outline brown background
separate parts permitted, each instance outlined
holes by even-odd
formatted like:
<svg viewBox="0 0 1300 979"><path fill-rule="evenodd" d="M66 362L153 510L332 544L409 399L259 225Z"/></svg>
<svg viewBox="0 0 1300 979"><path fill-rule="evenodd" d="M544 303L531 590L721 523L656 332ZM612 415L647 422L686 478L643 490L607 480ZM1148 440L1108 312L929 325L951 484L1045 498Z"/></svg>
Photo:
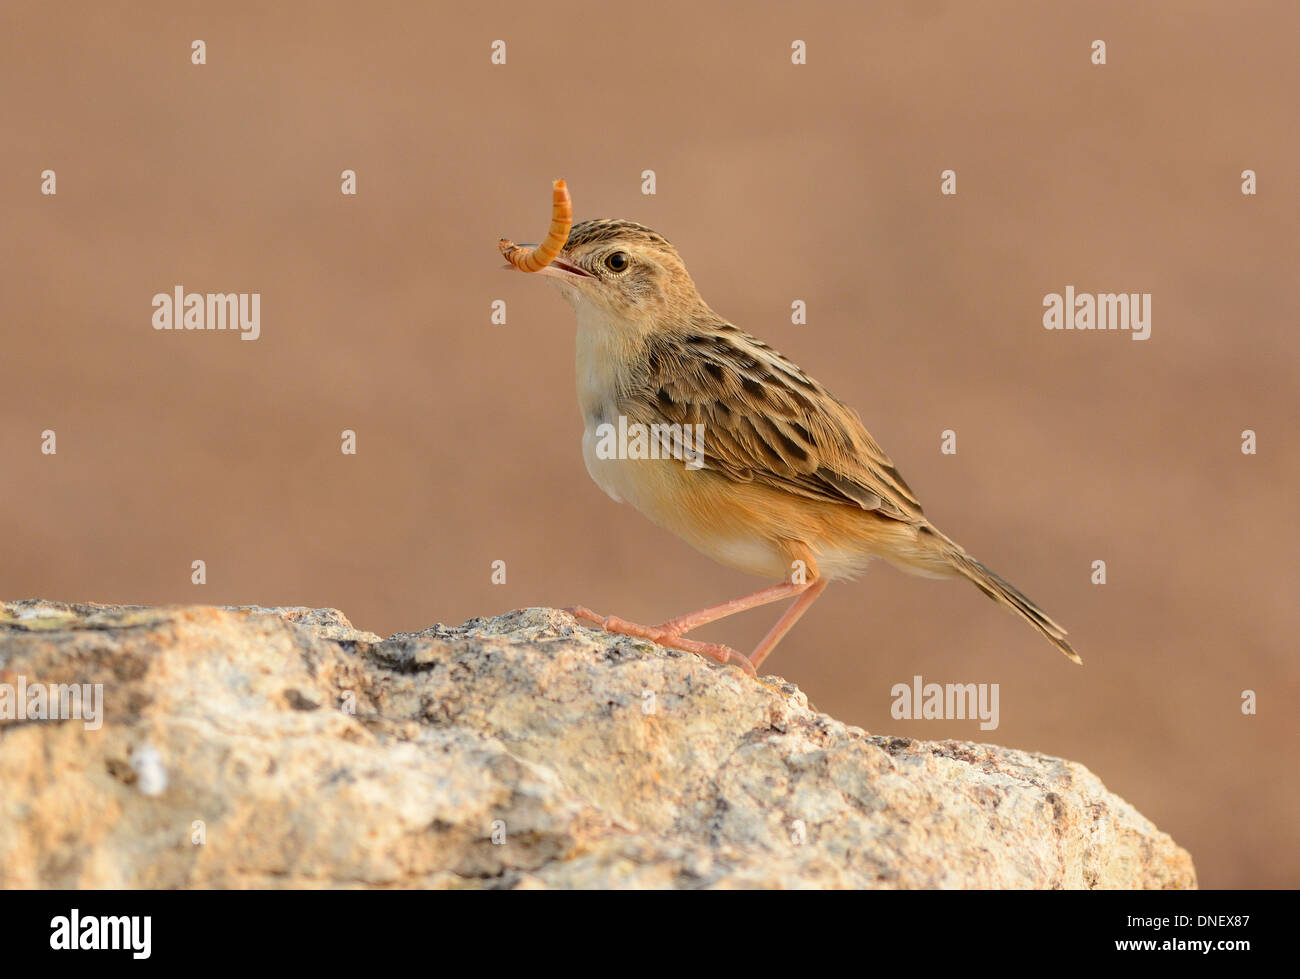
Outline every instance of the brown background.
<svg viewBox="0 0 1300 979"><path fill-rule="evenodd" d="M523 606L578 603L648 622L751 590L762 583L717 566L604 496L583 471L572 382L573 314L543 282L500 271L496 236L536 239L546 226L549 179L568 179L579 217L631 217L670 236L716 310L786 352L859 410L941 527L1065 622L1087 662L1080 670L970 586L906 577L883 565L826 595L770 662L826 711L876 732L992 741L1080 760L1193 853L1205 887L1297 885L1296 613L1297 158L1295 4L1026 3L715 6L629 4L315 6L297 13L256 4L6 5L0 26L3 354L0 363L0 596L120 602L339 606L360 626L386 634ZM179 283L196 292L262 292L263 339L153 331L150 297ZM1046 332L1040 324L1042 296L1065 288L1153 293L1153 337ZM889 687L912 678L1001 683L1001 727L891 720ZM748 649L778 615L774 608L716 625L702 635ZM942 169L957 170L959 196L939 196ZM358 197L338 193L343 168L359 172ZM1242 169L1259 172L1259 197L1240 195ZM58 171L58 196L38 194L42 169ZM339 454L342 429L358 431L359 456ZM1089 64L1092 39L1108 41L1109 65ZM792 299L808 301L808 326L789 324ZM489 304L506 299L509 325L489 325ZM1241 690L1258 691L1259 716L1241 715ZM958 455L939 454L940 431L958 431ZM58 432L58 456L38 453L44 428ZM1240 453L1242 429L1259 432L1259 455ZM189 584L193 559L207 560L207 587ZM508 65L489 64L492 40L508 42ZM207 41L208 65L190 65L192 39ZM793 39L808 42L809 64L790 65ZM658 196L640 194L644 168L658 172ZM1090 584L1092 560L1108 562L1109 584ZM508 585L489 583L494 559L507 561Z"/></svg>

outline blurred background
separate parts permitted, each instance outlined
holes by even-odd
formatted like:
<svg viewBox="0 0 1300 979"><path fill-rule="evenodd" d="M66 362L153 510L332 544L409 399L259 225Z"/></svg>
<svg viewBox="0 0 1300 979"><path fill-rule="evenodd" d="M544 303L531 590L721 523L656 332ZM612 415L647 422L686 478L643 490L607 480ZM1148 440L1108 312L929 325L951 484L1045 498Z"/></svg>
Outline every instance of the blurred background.
<svg viewBox="0 0 1300 979"><path fill-rule="evenodd" d="M1086 663L1080 669L968 584L911 578L879 563L861 581L832 587L768 662L828 713L877 733L987 741L1079 760L1192 853L1204 887L1276 887L1300 884L1296 634L1297 340L1297 7L1286 3L1023 3L538 5L165 3L6 5L0 16L0 279L5 315L0 371L0 596L107 602L338 606L360 627L388 634L532 605L583 605L648 623L751 591L764 583L716 565L599 491L583 467L573 373L573 313L543 281L502 271L496 237L536 240L548 224L550 179L568 180L578 217L627 217L661 231L679 247L704 296L719 313L786 353L856 409L919 495L934 522L1065 624ZM262 338L152 330L152 296L181 284L190 292L261 292ZM1043 330L1042 298L1065 290L1152 293L1152 338ZM1000 683L1001 725L891 719L891 686L925 681ZM773 607L710 626L700 636L748 650L780 614ZM1241 195L1241 170L1257 171L1259 196ZM57 197L39 194L43 169L57 171ZM958 196L939 194L942 170L956 170ZM357 196L340 194L342 170L357 171ZM790 324L792 300L807 302L808 325ZM958 454L939 453L942 430L956 430ZM1258 455L1242 455L1241 431L1258 432ZM40 454L42 430L57 432L57 456ZM357 456L339 452L343 429L357 432ZM1242 691L1257 691L1258 716L1242 715ZM207 585L190 584L193 560L207 561ZM190 64L192 40L206 41L207 65ZM508 324L489 322L495 299L507 301ZM791 65L793 40L807 42L807 65ZM1107 42L1107 65L1090 63L1093 40ZM507 64L490 63L492 41L506 41ZM656 171L657 195L641 194L644 169ZM1106 561L1107 584L1091 583L1092 561ZM494 560L506 561L507 584L491 584Z"/></svg>

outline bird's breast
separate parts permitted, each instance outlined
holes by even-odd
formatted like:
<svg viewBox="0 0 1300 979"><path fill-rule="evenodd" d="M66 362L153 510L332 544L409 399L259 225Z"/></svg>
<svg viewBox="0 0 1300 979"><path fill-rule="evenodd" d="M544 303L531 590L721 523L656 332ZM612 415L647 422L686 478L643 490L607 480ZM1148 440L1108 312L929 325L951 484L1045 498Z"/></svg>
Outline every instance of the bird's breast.
<svg viewBox="0 0 1300 979"><path fill-rule="evenodd" d="M729 566L774 579L789 573L789 560L764 520L755 521L746 509L727 505L733 491L725 477L705 469L691 468L665 450L661 442L624 415L620 403L632 381L633 371L640 350L633 325L611 321L589 303L579 303L575 369L576 390L584 424L582 447L584 463L593 481L614 501L629 504L658 525L678 535L704 553Z"/></svg>
<svg viewBox="0 0 1300 979"><path fill-rule="evenodd" d="M633 502L637 494L628 495L627 485L637 477L620 464L629 460L611 458L602 448L607 445L606 433L611 425L617 429L619 418L619 397L627 382L629 352L624 350L618 334L618 325L606 320L598 309L587 303L578 307L578 325L575 359L576 392L584 423L583 448L584 462L593 480L617 502Z"/></svg>

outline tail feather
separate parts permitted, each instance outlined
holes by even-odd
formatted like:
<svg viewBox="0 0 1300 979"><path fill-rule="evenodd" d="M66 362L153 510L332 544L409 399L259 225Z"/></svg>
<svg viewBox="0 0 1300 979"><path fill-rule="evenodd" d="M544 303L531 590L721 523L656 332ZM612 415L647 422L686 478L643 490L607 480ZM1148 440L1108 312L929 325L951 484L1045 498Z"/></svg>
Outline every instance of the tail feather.
<svg viewBox="0 0 1300 979"><path fill-rule="evenodd" d="M1024 594L945 537L937 534L949 546L948 555L954 568L992 599L1022 617L1037 629L1058 649L1073 662L1082 665L1082 661L1066 638L1067 632Z"/></svg>

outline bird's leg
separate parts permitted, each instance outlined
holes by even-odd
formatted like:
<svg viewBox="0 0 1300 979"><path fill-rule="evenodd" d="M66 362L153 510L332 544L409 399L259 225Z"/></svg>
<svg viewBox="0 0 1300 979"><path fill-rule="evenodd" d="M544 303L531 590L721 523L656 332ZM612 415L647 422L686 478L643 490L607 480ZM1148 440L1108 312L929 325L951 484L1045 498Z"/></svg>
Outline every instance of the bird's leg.
<svg viewBox="0 0 1300 979"><path fill-rule="evenodd" d="M663 623L659 628L669 630L674 634L682 634L726 617L799 594L811 586L806 583L785 583L769 587L748 595L677 617Z"/></svg>
<svg viewBox="0 0 1300 979"><path fill-rule="evenodd" d="M822 578L817 580L803 592L799 596L785 612L751 654L748 659L756 670L765 658L769 655L779 642L823 591L828 583L827 579Z"/></svg>
<svg viewBox="0 0 1300 979"><path fill-rule="evenodd" d="M591 622L608 632L642 638L667 646L710 657L725 665L733 661L751 676L757 676L753 666L742 653L724 645L690 640L669 631L662 626L646 626L626 621L614 616L602 616L583 606L576 606L566 610L576 618Z"/></svg>
<svg viewBox="0 0 1300 979"><path fill-rule="evenodd" d="M644 626L612 616L601 616L582 606L567 610L576 617L595 623L606 631L643 638L665 645L709 656L724 664L734 662L751 675L756 675L755 667L775 646L826 585L825 579L817 579L812 582L784 583L763 589L751 594L669 620L658 626ZM724 645L699 642L682 638L682 634L725 617L796 595L801 596L782 617L755 651L756 660Z"/></svg>

